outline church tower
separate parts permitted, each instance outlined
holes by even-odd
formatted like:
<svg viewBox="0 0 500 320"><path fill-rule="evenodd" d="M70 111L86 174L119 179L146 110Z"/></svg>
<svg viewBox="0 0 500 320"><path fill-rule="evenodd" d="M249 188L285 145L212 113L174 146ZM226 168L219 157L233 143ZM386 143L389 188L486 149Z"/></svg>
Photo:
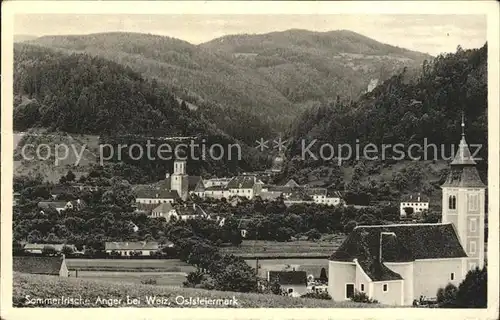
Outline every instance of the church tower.
<svg viewBox="0 0 500 320"><path fill-rule="evenodd" d="M186 161L182 160L175 160L174 163L174 171L171 177L171 190L175 190L183 201L187 200L188 196L188 176L186 173Z"/></svg>
<svg viewBox="0 0 500 320"><path fill-rule="evenodd" d="M462 135L458 149L452 162L451 161L450 172L445 182L442 186L442 222L454 224L463 247L468 256L465 270L470 270L477 267L482 268L485 260L484 254L485 244L484 234L485 220L485 192L486 186L481 180L476 167L476 163L471 155L469 148L465 139L465 125L463 115L462 116Z"/></svg>

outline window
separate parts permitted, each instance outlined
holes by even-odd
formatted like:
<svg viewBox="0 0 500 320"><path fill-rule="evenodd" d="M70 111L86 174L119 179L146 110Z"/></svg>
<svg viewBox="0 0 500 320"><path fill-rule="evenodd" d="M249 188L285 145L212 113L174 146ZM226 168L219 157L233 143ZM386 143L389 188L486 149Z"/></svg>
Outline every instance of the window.
<svg viewBox="0 0 500 320"><path fill-rule="evenodd" d="M456 196L450 196L449 199L449 209L456 209Z"/></svg>
<svg viewBox="0 0 500 320"><path fill-rule="evenodd" d="M471 254L475 254L476 252L476 242L474 241L470 241L469 246L469 250Z"/></svg>
<svg viewBox="0 0 500 320"><path fill-rule="evenodd" d="M345 295L346 299L349 299L354 296L354 284L346 284L346 293Z"/></svg>
<svg viewBox="0 0 500 320"><path fill-rule="evenodd" d="M383 284L383 292L387 292L388 290L388 285L387 284Z"/></svg>
<svg viewBox="0 0 500 320"><path fill-rule="evenodd" d="M470 211L477 211L479 208L479 198L477 194L475 195L469 195L468 200L468 207Z"/></svg>
<svg viewBox="0 0 500 320"><path fill-rule="evenodd" d="M476 232L477 230L477 220L474 218L470 220L469 229L470 232Z"/></svg>
<svg viewBox="0 0 500 320"><path fill-rule="evenodd" d="M361 284L360 287L360 291L363 292L364 292L365 289L364 284Z"/></svg>
<svg viewBox="0 0 500 320"><path fill-rule="evenodd" d="M450 280L454 280L455 279L455 275L456 274L452 273L450 275Z"/></svg>
<svg viewBox="0 0 500 320"><path fill-rule="evenodd" d="M289 288L288 291L288 293L293 293L293 288Z"/></svg>

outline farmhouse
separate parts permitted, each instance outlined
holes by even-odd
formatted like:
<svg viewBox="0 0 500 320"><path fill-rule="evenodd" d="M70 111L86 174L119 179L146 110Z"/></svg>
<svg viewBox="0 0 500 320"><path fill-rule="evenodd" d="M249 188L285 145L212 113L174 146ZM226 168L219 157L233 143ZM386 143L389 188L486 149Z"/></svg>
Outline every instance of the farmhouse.
<svg viewBox="0 0 500 320"><path fill-rule="evenodd" d="M34 274L51 275L63 277L68 277L69 273L64 256L62 257L57 256L51 257L22 256L21 256L13 256L13 271L23 273Z"/></svg>
<svg viewBox="0 0 500 320"><path fill-rule="evenodd" d="M105 242L105 251L109 254L113 252L118 252L122 256L130 256L138 253L139 255L148 256L152 254L152 252L159 250L159 246L158 242L149 242L143 241L145 242Z"/></svg>
<svg viewBox="0 0 500 320"><path fill-rule="evenodd" d="M307 276L305 271L268 271L268 275L267 280L270 282L277 280L280 285L281 289L288 295L294 297L299 297L302 295L307 293Z"/></svg>
<svg viewBox="0 0 500 320"><path fill-rule="evenodd" d="M409 195L409 196L404 197L401 199L400 206L400 215L401 217L405 217L410 213L418 213L429 209L429 202L428 198L418 195L414 197L413 195Z"/></svg>

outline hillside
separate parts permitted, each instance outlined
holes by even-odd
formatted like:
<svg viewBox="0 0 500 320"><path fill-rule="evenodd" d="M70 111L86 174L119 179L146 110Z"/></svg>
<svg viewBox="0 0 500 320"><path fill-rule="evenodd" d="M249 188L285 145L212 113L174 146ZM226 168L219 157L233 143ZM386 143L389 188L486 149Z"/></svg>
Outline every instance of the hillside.
<svg viewBox="0 0 500 320"><path fill-rule="evenodd" d="M431 59L431 56L384 44L351 31L344 30L325 32L314 32L306 30L293 29L287 31L253 35L231 35L218 38L200 45L211 52L222 52L230 54L233 62L255 70L283 94L293 104L305 104L317 101L326 101L334 99L339 95L343 99L355 99L366 90L371 80L385 81L389 76L405 67L417 67L426 59Z"/></svg>
<svg viewBox="0 0 500 320"><path fill-rule="evenodd" d="M49 144L55 147L57 141L68 143L66 135L79 134L99 136L99 141L93 141L92 145L109 143L115 145L119 143L131 145L132 141L143 145L149 139L159 147L162 137L193 137L197 142L206 141L208 146L217 143L226 146L232 143L238 143L241 147L243 161L238 161L236 156L231 160L226 157L219 161L209 160L192 165L190 169L197 173L217 167L230 172L250 169L261 164L255 151L226 133L202 114L191 109L184 103L180 103L171 92L154 81L147 80L131 69L107 60L85 54L68 54L37 46L16 43L14 50L14 130L42 129L46 130L45 137L38 135L25 141ZM156 156L155 159L143 159L133 162L125 149L123 161L140 169L145 177L162 177L170 164ZM179 142L175 138L171 144L172 151ZM16 148L21 148L26 142L22 140ZM35 165L37 161L31 161L28 165ZM53 162L52 158L44 162ZM53 136L46 136L49 131Z"/></svg>
<svg viewBox="0 0 500 320"><path fill-rule="evenodd" d="M394 193L411 191L429 193L438 191L439 181L446 172L447 160L457 147L461 135L460 115L463 110L466 117L466 136L469 144L482 144L479 156L485 161L480 161L478 165L484 181L486 181L487 159L487 44L479 49L463 51L460 47L455 54L440 55L431 63L425 63L418 77L414 77L402 72L390 78L371 92L364 95L356 103L346 104L341 102L326 104L318 108L306 111L291 128L290 135L293 141L288 156L290 160L287 164L283 180L293 177L304 182L311 179L311 174L317 178L338 188L348 187L359 192L374 193L388 191L384 197L378 194L377 198L394 197ZM337 159L326 161L316 161L312 158L300 160L302 139L308 144L316 138L317 142L309 150L317 156L322 143L329 143L335 146L346 143L354 149L357 141L362 150L368 143L374 144L378 149L378 160L370 161L361 152L359 160L351 158L338 167ZM423 148L434 143L436 152L428 148L427 161L410 161L407 150L411 144L418 144ZM383 144L393 146L402 143L404 154L402 159L400 153L391 147L387 150L383 162L381 150ZM350 179L346 179L340 174L350 166ZM413 157L424 157L425 153L421 151L412 153ZM385 167L392 171L392 176L382 175ZM393 167L403 163L403 167L395 171ZM431 175L434 179L428 180Z"/></svg>
<svg viewBox="0 0 500 320"><path fill-rule="evenodd" d="M339 32L321 33L298 30L292 30L262 35L249 36L241 35L229 36L196 46L177 39L147 34L127 33L107 33L73 36L44 36L30 43L56 48L84 52L106 58L127 66L147 77L155 78L165 84L179 97L197 105L218 104L223 111L232 110L258 116L261 121L271 122L271 126L281 130L307 106L339 97L347 99L355 98L366 89L371 80L378 79L383 80L404 66L416 66L429 56L389 46L351 32ZM225 118L234 119L239 115L226 114Z"/></svg>
<svg viewBox="0 0 500 320"><path fill-rule="evenodd" d="M26 295L35 298L58 297L82 297L87 303L77 307L185 307L254 308L347 308L380 307L380 305L349 302L335 302L326 300L298 298L264 294L228 292L149 285L135 284L121 284L99 280L92 280L69 278L62 278L54 276L33 275L14 273L13 286L13 307L27 307ZM177 296L197 298L220 299L237 300L238 304L233 306L184 306L175 302ZM60 304L54 305L42 304L36 307L54 307L63 308L75 307L67 302ZM169 299L164 303L148 304L146 297L155 297L159 299ZM108 300L120 298L121 302L114 305L108 305L104 302L98 301L98 297ZM140 299L140 304L132 306L126 304L127 296Z"/></svg>

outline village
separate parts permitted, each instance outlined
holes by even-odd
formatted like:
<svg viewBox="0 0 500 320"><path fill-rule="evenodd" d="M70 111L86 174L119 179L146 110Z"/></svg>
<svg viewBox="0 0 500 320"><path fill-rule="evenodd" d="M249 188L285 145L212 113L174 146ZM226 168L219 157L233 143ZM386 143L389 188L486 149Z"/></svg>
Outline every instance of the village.
<svg viewBox="0 0 500 320"><path fill-rule="evenodd" d="M423 304L423 297L434 301L438 289L450 283L458 286L470 270L481 269L485 263L485 186L480 179L463 133L446 182L442 186L442 215L439 223L417 223L408 216L429 209L429 201L419 195L402 198L400 204L400 221L392 224L356 226L330 255L321 256L308 266L302 261L289 257L280 263L266 264L266 259L254 254L246 257L256 259L246 261L251 265L255 264L258 275L270 282L277 278L282 294L297 298L307 294L328 294L335 300L351 299L358 293L366 294L369 299L391 305L414 305L419 298ZM205 219L223 227L227 218L211 211L209 203L204 204L207 199L227 200L231 206L236 206L242 201L251 201L257 199L272 201L281 200L288 207L298 204L347 207L341 192L303 186L292 180L283 185L267 185L255 174L244 174L236 177L203 179L198 176L189 176L186 172L186 161L174 161L174 171L157 184L134 186L135 202L133 206L135 214L145 214L151 219L164 219L169 222ZM55 274L64 277L78 277L92 270L113 270L113 264L120 264L119 259L141 259L168 259L175 246L172 241L135 241L103 242L104 251L97 261L78 259L86 256L84 250L78 250L73 244L25 243L22 248L24 254L14 257L14 271ZM92 192L97 191L99 187L75 183L54 188L49 199L37 203L41 214L49 208L60 213L66 210L79 210L85 207L84 200L60 201L57 195L69 187ZM244 219L240 219L237 228L242 238L247 240L248 232ZM184 274L178 270L193 271L193 267L179 265L174 273L178 276ZM34 263L22 262L42 255L33 268ZM132 223L133 232L138 232L138 226ZM273 258L286 258L277 254ZM124 266L124 270L134 270Z"/></svg>

